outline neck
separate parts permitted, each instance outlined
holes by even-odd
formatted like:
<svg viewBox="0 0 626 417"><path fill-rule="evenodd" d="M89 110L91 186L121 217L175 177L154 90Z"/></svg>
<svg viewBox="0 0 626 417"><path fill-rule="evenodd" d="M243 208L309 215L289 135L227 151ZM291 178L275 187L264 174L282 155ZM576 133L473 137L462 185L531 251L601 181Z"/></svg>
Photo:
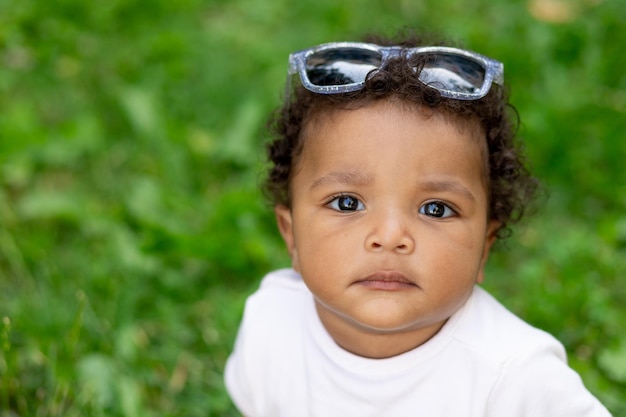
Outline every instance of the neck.
<svg viewBox="0 0 626 417"><path fill-rule="evenodd" d="M340 317L329 311L316 302L317 313L324 327L336 343L345 350L359 356L375 359L384 359L402 354L420 346L435 336L444 325L445 321L422 327L403 330L378 331L364 328L356 323Z"/></svg>

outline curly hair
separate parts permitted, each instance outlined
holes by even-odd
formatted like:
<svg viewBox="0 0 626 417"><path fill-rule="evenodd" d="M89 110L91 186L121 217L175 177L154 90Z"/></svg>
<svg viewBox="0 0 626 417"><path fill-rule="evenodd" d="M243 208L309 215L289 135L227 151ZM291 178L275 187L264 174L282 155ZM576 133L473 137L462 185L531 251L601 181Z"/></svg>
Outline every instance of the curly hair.
<svg viewBox="0 0 626 417"><path fill-rule="evenodd" d="M415 58L408 62L406 57L391 59L387 67L371 73L362 89L351 93L325 95L312 93L300 85L295 85L281 108L270 117L269 127L274 139L267 145L267 154L270 165L264 186L264 191L272 203L290 206L289 186L293 169L303 148L303 131L312 118L322 112L361 108L378 100L393 99L425 107L462 121L477 121L484 132L487 152L486 181L489 200L489 219L498 221L500 225L497 235L500 239L510 235L510 225L519 221L536 193L538 182L526 167L521 145L515 140L519 119L513 106L509 104L507 91L504 87L494 84L488 94L481 99L470 101L455 100L444 97L435 89L425 85L417 79L424 63L422 58ZM419 37L411 34L398 40L369 36L365 41L382 45L397 45L409 48L426 44ZM429 42L428 45L443 45L442 42Z"/></svg>

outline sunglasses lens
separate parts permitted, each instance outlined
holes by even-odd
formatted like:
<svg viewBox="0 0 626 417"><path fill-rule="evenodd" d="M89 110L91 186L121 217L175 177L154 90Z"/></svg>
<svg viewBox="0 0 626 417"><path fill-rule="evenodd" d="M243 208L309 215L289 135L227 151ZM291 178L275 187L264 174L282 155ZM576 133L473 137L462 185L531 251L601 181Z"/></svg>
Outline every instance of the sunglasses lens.
<svg viewBox="0 0 626 417"><path fill-rule="evenodd" d="M342 48L340 49L332 49L315 53L309 56L306 62L306 72L310 82L315 85L320 86L345 85L362 82L366 79L367 74L371 71L380 67L382 58L380 53L363 49L353 48Z"/></svg>
<svg viewBox="0 0 626 417"><path fill-rule="evenodd" d="M434 88L457 93L474 94L478 94L481 90L485 81L485 68L482 64L471 59L463 56L448 54L435 54L429 55L419 77L422 82Z"/></svg>

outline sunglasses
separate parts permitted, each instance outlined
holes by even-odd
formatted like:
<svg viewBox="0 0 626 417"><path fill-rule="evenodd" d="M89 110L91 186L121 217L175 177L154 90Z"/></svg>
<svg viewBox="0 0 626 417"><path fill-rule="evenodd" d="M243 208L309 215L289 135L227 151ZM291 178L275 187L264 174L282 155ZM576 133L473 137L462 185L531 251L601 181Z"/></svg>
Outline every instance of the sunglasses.
<svg viewBox="0 0 626 417"><path fill-rule="evenodd" d="M384 47L369 43L335 42L320 45L290 54L288 76L299 74L303 86L309 91L320 94L337 94L355 91L362 89L368 77L380 69L384 69L390 59L405 56L409 62L418 62L413 59L419 57L422 67L418 77L422 83L437 90L445 97L460 100L476 100L485 96L490 90L492 83L503 84L503 64L485 56L469 51L450 47L432 46L408 48L397 46Z"/></svg>

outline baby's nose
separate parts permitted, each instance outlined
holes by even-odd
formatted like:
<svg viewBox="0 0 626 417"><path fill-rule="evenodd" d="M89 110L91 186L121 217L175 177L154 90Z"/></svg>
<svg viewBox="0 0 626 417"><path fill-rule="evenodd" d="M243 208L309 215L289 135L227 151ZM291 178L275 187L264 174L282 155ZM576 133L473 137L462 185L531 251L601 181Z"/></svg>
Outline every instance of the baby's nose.
<svg viewBox="0 0 626 417"><path fill-rule="evenodd" d="M397 253L406 254L412 253L415 248L415 242L409 230L407 221L403 219L401 215L397 213L389 213L386 215L377 216L377 219L373 223L371 232L368 235L365 242L366 249L372 251L392 251Z"/></svg>

